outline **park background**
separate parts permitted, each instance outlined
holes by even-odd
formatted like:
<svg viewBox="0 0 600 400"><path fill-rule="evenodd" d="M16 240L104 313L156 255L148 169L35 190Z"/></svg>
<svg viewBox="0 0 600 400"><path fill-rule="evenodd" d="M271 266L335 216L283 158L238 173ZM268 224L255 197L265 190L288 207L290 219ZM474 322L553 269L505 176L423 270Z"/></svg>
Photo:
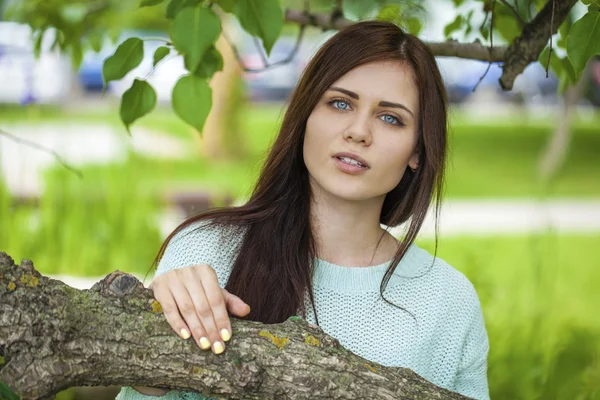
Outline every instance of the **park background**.
<svg viewBox="0 0 600 400"><path fill-rule="evenodd" d="M148 286L154 274L150 267L164 237L186 217L207 207L244 203L257 177L264 157L281 121L287 97L311 55L331 33L309 27L294 59L284 66L259 73L245 73L237 67L220 74L228 77L212 84L232 94L225 102L219 119L209 117L203 136L177 118L170 106L170 90L184 70L181 60L173 59L163 64L150 78L158 93L159 107L132 127L130 137L119 119L118 100L136 76L146 76L151 69L153 44L145 42L147 56L139 67L102 93L101 62L117 48L109 43L98 53L88 49L78 70L74 69L67 55L45 49L35 58L28 26L0 20L0 130L11 135L0 135L0 248L17 260L32 259L39 271L84 289L114 269L136 274ZM565 113L564 96L557 95L557 79L534 63L517 80L512 92L503 93L497 83L501 68L495 64L480 82L488 63L453 59L438 59L450 96L450 149L445 198L439 223L438 255L473 281L480 298L491 344L488 374L491 399L599 399L600 389L600 61L592 60L586 71L587 80L575 105ZM456 17L453 7L444 7L444 2L426 1L422 38L444 40L443 27ZM564 159L552 173L544 175L540 167L553 132L566 122L571 132ZM260 66L262 56L254 41L231 20L226 27L246 65ZM121 38L136 35L166 37L165 33L143 14L128 25ZM293 49L297 27L287 26L268 59L273 63L285 57ZM434 251L434 222L430 215L416 243ZM92 394L72 389L60 393L59 399L83 398Z"/></svg>

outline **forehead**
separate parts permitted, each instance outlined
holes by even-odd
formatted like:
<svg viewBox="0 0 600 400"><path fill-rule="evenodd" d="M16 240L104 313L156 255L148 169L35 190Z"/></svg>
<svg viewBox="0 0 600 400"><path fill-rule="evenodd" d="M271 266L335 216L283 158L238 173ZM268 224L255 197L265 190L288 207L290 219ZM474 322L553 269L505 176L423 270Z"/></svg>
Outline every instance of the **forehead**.
<svg viewBox="0 0 600 400"><path fill-rule="evenodd" d="M359 95L361 100L365 98L375 101L381 100L406 103L411 109L416 110L418 106L419 93L416 85L413 71L408 63L400 61L377 61L359 66L349 71L335 82L332 86L342 87L355 92Z"/></svg>

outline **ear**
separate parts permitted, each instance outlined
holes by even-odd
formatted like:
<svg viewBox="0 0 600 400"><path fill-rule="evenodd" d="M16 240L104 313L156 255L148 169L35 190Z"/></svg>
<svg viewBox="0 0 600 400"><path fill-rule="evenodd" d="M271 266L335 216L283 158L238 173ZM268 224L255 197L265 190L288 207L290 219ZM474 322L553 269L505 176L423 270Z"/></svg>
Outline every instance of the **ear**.
<svg viewBox="0 0 600 400"><path fill-rule="evenodd" d="M408 162L408 166L413 170L414 170L418 169L419 165L419 154L415 152L411 157Z"/></svg>

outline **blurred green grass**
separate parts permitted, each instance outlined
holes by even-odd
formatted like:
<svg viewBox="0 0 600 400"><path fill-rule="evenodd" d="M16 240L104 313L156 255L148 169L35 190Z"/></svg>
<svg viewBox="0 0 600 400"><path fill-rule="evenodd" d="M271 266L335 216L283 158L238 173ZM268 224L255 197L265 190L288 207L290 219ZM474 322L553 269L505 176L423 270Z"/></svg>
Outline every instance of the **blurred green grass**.
<svg viewBox="0 0 600 400"><path fill-rule="evenodd" d="M438 256L465 274L475 286L481 302L490 340L490 347L488 377L492 399L600 399L600 321L598 317L600 270L600 253L592 251L600 241L600 234L588 235L563 235L551 232L528 235L477 237L444 237L439 240ZM434 245L432 240L419 239L417 243L433 253Z"/></svg>

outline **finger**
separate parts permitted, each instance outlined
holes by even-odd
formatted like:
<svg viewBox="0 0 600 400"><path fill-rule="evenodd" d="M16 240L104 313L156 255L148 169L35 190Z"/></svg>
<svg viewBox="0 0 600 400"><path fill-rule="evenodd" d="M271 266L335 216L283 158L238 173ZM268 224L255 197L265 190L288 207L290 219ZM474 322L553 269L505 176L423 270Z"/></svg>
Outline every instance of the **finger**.
<svg viewBox="0 0 600 400"><path fill-rule="evenodd" d="M197 274L201 276L201 280L207 300L210 305L213 315L215 327L220 338L225 342L230 340L232 334L232 330L222 288L220 287L217 276L213 269L209 265L196 270Z"/></svg>
<svg viewBox="0 0 600 400"><path fill-rule="evenodd" d="M197 344L204 350L210 349L210 339L207 331L203 325L196 309L196 305L189 293L181 278L173 280L171 287L171 292L177 305L178 311L185 322L190 329L190 332ZM193 284L192 282L188 282L188 284ZM204 289L200 288L201 292Z"/></svg>
<svg viewBox="0 0 600 400"><path fill-rule="evenodd" d="M189 327L181 317L175 300L169 291L154 289L154 296L161 306L163 312L167 321L174 331L184 339L188 339L191 335Z"/></svg>
<svg viewBox="0 0 600 400"><path fill-rule="evenodd" d="M215 272L209 265L199 265L194 271L199 278L199 280L204 289L205 301L208 305L208 310L201 317L202 322L210 337L213 342L213 351L218 354L222 351L217 346L220 344L224 350L224 343L231 338L231 328L221 289Z"/></svg>
<svg viewBox="0 0 600 400"><path fill-rule="evenodd" d="M225 289L223 289L224 296L227 310L232 314L237 315L235 316L243 317L249 314L250 310L250 306L237 296L230 293Z"/></svg>
<svg viewBox="0 0 600 400"><path fill-rule="evenodd" d="M198 265L185 271L185 278L186 286L195 308L197 315L212 346L212 349L215 354L221 354L225 349L224 342L219 333L215 320L211 304L208 298L211 294L206 292L206 288L203 281L206 279L207 272L213 271L208 265Z"/></svg>

